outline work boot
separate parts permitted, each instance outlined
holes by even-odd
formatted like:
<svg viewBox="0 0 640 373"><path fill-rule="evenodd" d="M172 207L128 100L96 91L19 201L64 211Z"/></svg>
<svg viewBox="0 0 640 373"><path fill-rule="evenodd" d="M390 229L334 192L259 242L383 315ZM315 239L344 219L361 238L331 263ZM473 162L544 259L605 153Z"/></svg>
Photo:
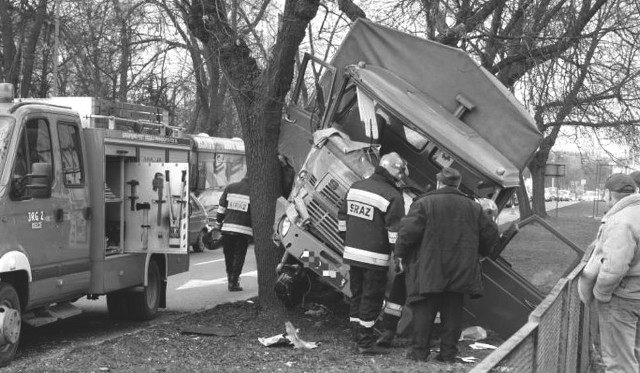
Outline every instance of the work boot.
<svg viewBox="0 0 640 373"><path fill-rule="evenodd" d="M235 292L237 291L241 291L244 289L240 286L239 281L239 276L232 276L229 285L229 291Z"/></svg>
<svg viewBox="0 0 640 373"><path fill-rule="evenodd" d="M389 352L375 345L375 337L374 333L373 328L368 328L360 326L359 328L358 347L358 353L364 355L377 355L386 354Z"/></svg>
<svg viewBox="0 0 640 373"><path fill-rule="evenodd" d="M228 290L230 291L234 291L232 290L233 286L233 276L229 274L227 275L228 283Z"/></svg>
<svg viewBox="0 0 640 373"><path fill-rule="evenodd" d="M377 346L383 347L387 348L392 346L392 342L395 336L395 332L392 330L385 330L377 340L376 343Z"/></svg>

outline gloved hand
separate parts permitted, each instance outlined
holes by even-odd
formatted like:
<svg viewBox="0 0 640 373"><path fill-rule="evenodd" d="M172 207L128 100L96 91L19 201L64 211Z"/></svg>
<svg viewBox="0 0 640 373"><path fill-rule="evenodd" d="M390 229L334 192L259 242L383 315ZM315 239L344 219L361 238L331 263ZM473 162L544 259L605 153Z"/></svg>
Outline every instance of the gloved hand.
<svg viewBox="0 0 640 373"><path fill-rule="evenodd" d="M394 257L394 271L397 275L398 274L404 273L405 269L402 258L396 257Z"/></svg>
<svg viewBox="0 0 640 373"><path fill-rule="evenodd" d="M216 221L213 225L213 230L219 231L221 228L221 223Z"/></svg>

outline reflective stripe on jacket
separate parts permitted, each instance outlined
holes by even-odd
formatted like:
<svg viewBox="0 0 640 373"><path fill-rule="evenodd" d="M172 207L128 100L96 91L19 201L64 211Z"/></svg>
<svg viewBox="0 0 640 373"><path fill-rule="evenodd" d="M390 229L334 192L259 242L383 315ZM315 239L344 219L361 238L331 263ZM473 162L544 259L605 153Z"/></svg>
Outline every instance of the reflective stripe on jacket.
<svg viewBox="0 0 640 373"><path fill-rule="evenodd" d="M396 239L400 221L404 214L404 200L391 175L383 167L376 167L375 172L370 178L355 182L348 191L347 195L340 208L338 226L341 232L346 232L345 241L344 262L348 264L363 267L386 270L389 264L393 245Z"/></svg>
<svg viewBox="0 0 640 373"><path fill-rule="evenodd" d="M221 232L224 233L242 234L252 236L251 212L250 207L249 185L248 180L245 178L240 181L227 186L220 199L216 219L218 222L222 223Z"/></svg>

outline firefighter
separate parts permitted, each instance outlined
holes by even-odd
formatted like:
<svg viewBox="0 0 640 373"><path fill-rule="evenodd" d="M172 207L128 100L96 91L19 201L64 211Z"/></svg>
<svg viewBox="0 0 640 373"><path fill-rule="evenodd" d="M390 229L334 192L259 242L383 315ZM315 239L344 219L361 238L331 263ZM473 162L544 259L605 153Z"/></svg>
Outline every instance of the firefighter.
<svg viewBox="0 0 640 373"><path fill-rule="evenodd" d="M236 183L229 184L225 189L220 199L216 217L216 223L214 223L214 230L220 230L224 256L228 280L228 291L242 291L243 289L239 283L239 279L244 263L249 241L252 236L252 228L250 210L250 188L248 178L246 175L243 179Z"/></svg>
<svg viewBox="0 0 640 373"><path fill-rule="evenodd" d="M406 175L406 162L396 153L389 153L382 157L372 176L368 178L354 183L349 190L339 212L339 230L344 233L345 245L343 256L344 263L350 264L350 287L351 291L350 320L357 340L358 352L362 354L378 354L383 352L377 348L373 327L382 307L387 279L387 274L401 218L404 214L404 199L396 184Z"/></svg>

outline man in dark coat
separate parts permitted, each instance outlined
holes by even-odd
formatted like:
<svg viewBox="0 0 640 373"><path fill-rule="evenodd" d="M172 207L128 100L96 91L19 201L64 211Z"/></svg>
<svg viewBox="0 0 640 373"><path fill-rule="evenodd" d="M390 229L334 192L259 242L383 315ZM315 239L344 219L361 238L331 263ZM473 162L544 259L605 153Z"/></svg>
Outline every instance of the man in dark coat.
<svg viewBox="0 0 640 373"><path fill-rule="evenodd" d="M442 361L453 362L457 353L457 342L460 336L463 311L463 296L467 294L473 297L480 297L483 292L481 275L480 258L488 255L499 237L496 224L483 211L481 206L458 190L461 180L461 174L454 168L444 168L437 176L437 189L428 193L412 204L408 214L402 221L395 249L395 256L406 265L407 303L412 307L414 318L414 331L411 350L407 356L412 359L426 361L430 350L429 344L436 315L439 311L443 329L441 337L440 353L435 359Z"/></svg>

